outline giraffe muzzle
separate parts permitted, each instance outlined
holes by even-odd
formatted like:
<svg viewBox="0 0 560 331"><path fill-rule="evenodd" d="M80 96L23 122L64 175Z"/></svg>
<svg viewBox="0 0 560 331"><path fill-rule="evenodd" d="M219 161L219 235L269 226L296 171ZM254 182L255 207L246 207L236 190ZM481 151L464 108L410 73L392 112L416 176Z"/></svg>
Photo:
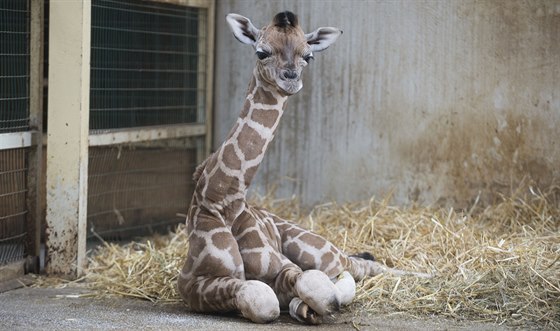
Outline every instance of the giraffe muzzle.
<svg viewBox="0 0 560 331"><path fill-rule="evenodd" d="M288 80L294 80L298 79L299 75L298 75L297 71L293 70L284 70L282 73L282 78Z"/></svg>

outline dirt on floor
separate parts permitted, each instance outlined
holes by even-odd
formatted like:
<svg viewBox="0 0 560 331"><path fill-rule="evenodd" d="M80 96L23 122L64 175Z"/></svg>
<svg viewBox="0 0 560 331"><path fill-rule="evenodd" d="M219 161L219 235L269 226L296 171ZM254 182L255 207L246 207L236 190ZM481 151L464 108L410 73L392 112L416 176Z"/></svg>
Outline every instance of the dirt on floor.
<svg viewBox="0 0 560 331"><path fill-rule="evenodd" d="M278 321L271 324L263 325L254 324L237 315L208 315L189 313L182 303L164 304L155 304L148 301L121 297L105 298L94 298L91 291L81 287L67 286L63 288L35 288L27 287L0 293L0 330L7 330L126 330L176 330L248 330L294 330L317 329L317 327L298 324L284 313ZM468 321L460 322L435 316L420 318L397 314L386 316L369 316L353 310L351 306L320 326L321 330L501 330L514 330L514 327L485 322ZM527 329L531 327L526 325L517 329Z"/></svg>

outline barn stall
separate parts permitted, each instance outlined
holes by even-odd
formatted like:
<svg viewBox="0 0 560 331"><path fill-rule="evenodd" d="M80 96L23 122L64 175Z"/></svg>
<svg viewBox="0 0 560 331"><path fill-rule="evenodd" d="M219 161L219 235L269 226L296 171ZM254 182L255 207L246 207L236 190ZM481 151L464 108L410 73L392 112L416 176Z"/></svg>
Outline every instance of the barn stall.
<svg viewBox="0 0 560 331"><path fill-rule="evenodd" d="M349 310L379 314L406 313L416 316L444 315L456 319L492 321L498 324L558 327L560 288L558 166L560 151L557 144L560 6L555 2L349 2L344 4L320 1L255 2L93 1L74 8L54 1L44 7L49 31L44 37L50 56L45 59L46 76L41 67L42 50L29 41L28 113L22 121L28 125L18 129L7 129L3 141L19 141L3 149L21 162L6 162L1 170L14 176L19 173L5 197L20 194L19 202L2 211L7 216L24 213L14 224L20 227L3 235L5 244L17 236L36 238L35 244L21 242L9 263L31 271L40 269L41 243L46 249L46 270L52 274L86 275L86 282L102 293L134 296L153 301L178 301L174 283L188 245L180 228L165 237L150 237L124 246L105 243L88 258L86 244L97 237L106 241L123 239L180 223L192 191L190 173L214 145L219 144L236 118L254 61L251 52L234 40L222 19L229 11L249 16L259 26L267 23L272 14L288 8L299 14L303 28L336 25L346 34L324 54L319 54L304 78L304 90L290 101L278 136L262 167L253 192L257 201L335 241L348 252L368 250L386 264L438 275L433 281L383 276L360 283L357 301ZM22 26L48 31L41 19L41 6L31 0L25 8L7 8L7 11L22 10L30 13ZM169 23L186 6L180 22L166 28L136 26L145 23L143 9L162 18L159 24ZM183 49L166 49L181 42L171 39L180 29L194 36ZM68 31L57 16L75 19L73 36L60 37ZM41 221L41 202L28 201L42 198L35 192L46 191L46 221ZM181 68L157 67L182 56ZM189 105L178 110L165 102L180 99ZM133 37L135 30L150 31L150 36ZM131 15L130 21L116 23L118 15ZM68 40L76 47L72 54L66 54ZM216 50L211 49L214 28L216 30ZM43 82L33 87L33 74ZM46 167L46 184L40 184ZM92 58L86 69L84 56ZM152 200L157 195L164 204Z"/></svg>

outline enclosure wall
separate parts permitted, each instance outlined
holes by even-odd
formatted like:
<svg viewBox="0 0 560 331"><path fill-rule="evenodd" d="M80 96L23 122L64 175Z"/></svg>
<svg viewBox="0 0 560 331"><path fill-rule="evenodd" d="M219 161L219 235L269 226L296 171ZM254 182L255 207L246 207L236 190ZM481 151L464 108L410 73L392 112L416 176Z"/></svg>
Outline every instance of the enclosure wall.
<svg viewBox="0 0 560 331"><path fill-rule="evenodd" d="M264 26L279 11L290 10L299 15L300 22L306 32L321 26L337 26L345 32L333 46L319 54L306 70L303 90L289 101L278 135L255 181L258 191L276 185L280 196L297 195L307 205L326 200L361 200L393 193L397 202L467 204L480 193L482 198L489 198L489 193L509 190L523 179L544 187L560 180L560 1L330 1L314 0L258 1L231 0L217 2L217 18L215 108L215 144L222 141L238 115L256 58L251 48L236 41L222 17L231 12L247 16L259 27Z"/></svg>

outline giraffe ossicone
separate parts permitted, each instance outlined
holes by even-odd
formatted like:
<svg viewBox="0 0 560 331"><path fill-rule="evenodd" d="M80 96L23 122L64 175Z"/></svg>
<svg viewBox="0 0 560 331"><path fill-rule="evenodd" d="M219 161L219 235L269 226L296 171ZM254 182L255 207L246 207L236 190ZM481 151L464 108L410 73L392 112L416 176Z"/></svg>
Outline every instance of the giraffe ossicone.
<svg viewBox="0 0 560 331"><path fill-rule="evenodd" d="M356 289L355 280L385 272L401 275L408 274L425 277L430 275L411 273L392 269L368 258L368 255L348 256L324 238L258 207L249 205L246 200L247 190L279 125L288 97L302 89L302 70L311 60L316 52L324 51L343 33L339 28L320 28L306 35L299 25L297 16L290 12L283 12L276 15L270 24L258 30L247 17L230 13L226 19L235 37L241 42L254 47L256 63L241 113L222 145L199 166L194 173L195 189L187 217L189 248L184 266L178 278L178 291L192 311L213 313L234 311L257 323L267 323L277 319L282 309L287 309L292 317L304 323L319 324L324 316L333 313L352 301Z"/></svg>

